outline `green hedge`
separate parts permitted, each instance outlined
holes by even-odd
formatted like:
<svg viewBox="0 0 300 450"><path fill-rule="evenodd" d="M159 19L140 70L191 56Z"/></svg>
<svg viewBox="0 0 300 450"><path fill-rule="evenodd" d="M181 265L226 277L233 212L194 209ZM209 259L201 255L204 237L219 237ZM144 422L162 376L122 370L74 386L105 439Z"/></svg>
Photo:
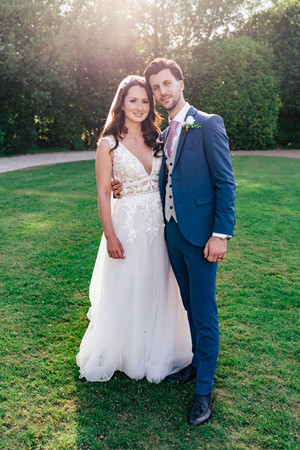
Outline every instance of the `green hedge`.
<svg viewBox="0 0 300 450"><path fill-rule="evenodd" d="M193 83L190 87L190 97L197 107L207 112L219 114L224 120L232 149L265 149L275 147L279 109L279 79L273 68L273 53L271 49L254 41L248 37L244 37L232 38L215 42L205 49L195 52L194 63L192 73Z"/></svg>

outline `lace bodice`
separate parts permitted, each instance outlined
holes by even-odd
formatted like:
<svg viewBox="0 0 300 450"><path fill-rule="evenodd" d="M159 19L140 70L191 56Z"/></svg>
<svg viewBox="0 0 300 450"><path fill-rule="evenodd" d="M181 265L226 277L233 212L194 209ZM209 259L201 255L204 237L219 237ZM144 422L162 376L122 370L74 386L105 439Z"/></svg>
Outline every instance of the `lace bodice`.
<svg viewBox="0 0 300 450"><path fill-rule="evenodd" d="M134 242L138 232L137 221L137 215L142 216L144 224L144 229L149 235L149 239L153 241L160 229L162 232L164 226L158 181L161 162L161 158L153 156L151 173L149 175L142 164L133 153L131 153L120 141L118 147L113 150L113 178L122 182L123 186L122 194L122 198L117 201L116 209L118 210L112 220L120 220L120 212L122 215L123 228L127 230L128 236L128 242ZM102 138L108 140L111 150L115 144L115 140L113 136L107 136Z"/></svg>
<svg viewBox="0 0 300 450"><path fill-rule="evenodd" d="M155 191L159 191L158 182L159 173L161 162L161 158L153 156L152 165L152 169L149 176L143 165L134 154L129 151L120 141L117 148L113 150L113 178L122 182L123 186L122 196L124 197L128 195L136 195ZM115 144L115 140L113 136L107 136L101 139L106 139L109 143L111 148L113 148Z"/></svg>

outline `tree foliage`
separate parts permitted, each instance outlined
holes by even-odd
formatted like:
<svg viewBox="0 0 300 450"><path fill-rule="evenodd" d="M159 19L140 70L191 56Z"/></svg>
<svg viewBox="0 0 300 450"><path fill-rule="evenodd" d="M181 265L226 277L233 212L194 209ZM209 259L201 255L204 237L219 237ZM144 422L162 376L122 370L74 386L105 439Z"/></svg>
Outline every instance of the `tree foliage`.
<svg viewBox="0 0 300 450"><path fill-rule="evenodd" d="M280 106L278 144L300 146L300 3L296 0L277 1L274 7L253 16L239 33L246 33L259 42L263 42L273 49L275 57L274 64L281 78L280 93L281 108Z"/></svg>
<svg viewBox="0 0 300 450"><path fill-rule="evenodd" d="M280 3L266 12L258 13L263 3L258 0L122 0L1 0L0 8L0 154L22 152L33 145L50 145L79 148L83 145L94 147L119 81L130 73L142 74L145 66L154 56L164 56L176 59L182 67L185 75L188 91L196 106L212 109L229 119L230 127L235 123L233 117L238 100L251 106L247 118L250 147L257 145L264 147L273 145L275 128L273 118L270 124L259 118L266 105L272 109L272 117L276 117L278 109L277 102L270 101L276 89L269 68L270 54L263 47L241 41L237 34L248 34L255 40L274 49L275 65L282 78L280 97L283 111L299 111L297 102L299 45L296 51L299 34L297 3L290 0L288 9ZM257 82L247 59L250 55L257 61ZM239 86L244 83L244 89L237 88L238 96L231 98L230 90L233 85ZM225 53L229 59L233 76L220 66L226 63ZM252 93L247 90L245 74L252 75ZM232 145L238 147L237 132L232 130ZM261 62L265 51L268 77ZM234 51L240 52L240 64L234 58ZM218 84L219 76L227 82L223 85ZM266 95L265 101L261 100L260 91ZM237 35L234 39L227 40L231 34ZM240 106L246 115L248 109ZM261 130L266 122L266 131ZM264 137L258 140L257 134Z"/></svg>
<svg viewBox="0 0 300 450"><path fill-rule="evenodd" d="M63 40L62 27L62 18L59 14L59 2L30 1L25 3L21 1L11 2L7 0L3 0L0 5L1 27L0 76L1 81L0 96L1 108L0 112L1 128L4 135L4 144L7 151L13 150L18 151L30 145L37 136L37 131L35 126L36 118L45 116L50 117L62 106L62 99L66 97L72 88L73 82L69 72L68 65L63 64L61 46Z"/></svg>
<svg viewBox="0 0 300 450"><path fill-rule="evenodd" d="M194 52L193 74L190 78L194 81L189 87L191 101L198 105L206 112L219 114L223 117L230 140L232 149L262 149L269 148L275 145L275 140L279 107L279 95L277 75L272 66L274 56L272 50L265 46L257 43L248 37L244 36L239 38L231 38L215 41L208 46Z"/></svg>
<svg viewBox="0 0 300 450"><path fill-rule="evenodd" d="M275 55L276 65L280 72L281 76L281 94L282 108L286 111L300 111L300 19L300 5L298 1L281 2L275 7L254 16L250 20L242 31L245 32L257 41L265 43L272 47Z"/></svg>

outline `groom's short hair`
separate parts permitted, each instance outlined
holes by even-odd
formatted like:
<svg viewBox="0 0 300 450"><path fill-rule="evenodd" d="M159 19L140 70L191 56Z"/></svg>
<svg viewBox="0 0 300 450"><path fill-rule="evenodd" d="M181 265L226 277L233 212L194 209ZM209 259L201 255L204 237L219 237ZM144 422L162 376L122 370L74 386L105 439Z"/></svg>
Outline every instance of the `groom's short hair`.
<svg viewBox="0 0 300 450"><path fill-rule="evenodd" d="M166 59L167 58L156 58L147 66L144 72L144 76L148 84L150 84L149 81L151 75L154 75L165 69L169 69L174 77L178 80L183 80L183 75L181 70L179 66L175 61Z"/></svg>

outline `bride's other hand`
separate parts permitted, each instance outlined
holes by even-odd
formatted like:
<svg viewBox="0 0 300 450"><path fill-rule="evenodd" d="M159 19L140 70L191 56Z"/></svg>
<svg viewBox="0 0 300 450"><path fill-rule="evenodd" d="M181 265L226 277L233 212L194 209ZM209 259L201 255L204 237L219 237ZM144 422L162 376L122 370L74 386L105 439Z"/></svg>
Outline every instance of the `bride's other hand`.
<svg viewBox="0 0 300 450"><path fill-rule="evenodd" d="M111 187L113 195L117 198L121 198L122 196L121 192L122 194L123 187L122 183L118 180L113 179L111 182Z"/></svg>
<svg viewBox="0 0 300 450"><path fill-rule="evenodd" d="M115 236L114 236L110 238L107 238L107 249L109 257L116 259L125 259L124 250L122 245L118 238Z"/></svg>

